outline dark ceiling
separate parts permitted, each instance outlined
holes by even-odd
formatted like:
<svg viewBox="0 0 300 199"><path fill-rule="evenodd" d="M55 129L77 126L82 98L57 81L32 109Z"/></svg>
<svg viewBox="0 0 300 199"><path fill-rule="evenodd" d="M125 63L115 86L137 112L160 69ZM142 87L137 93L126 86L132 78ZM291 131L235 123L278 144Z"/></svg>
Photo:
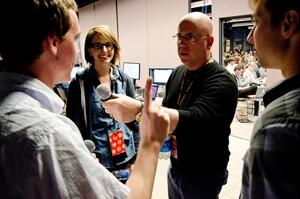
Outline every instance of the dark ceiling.
<svg viewBox="0 0 300 199"><path fill-rule="evenodd" d="M96 1L98 0L75 0L79 8L87 5Z"/></svg>

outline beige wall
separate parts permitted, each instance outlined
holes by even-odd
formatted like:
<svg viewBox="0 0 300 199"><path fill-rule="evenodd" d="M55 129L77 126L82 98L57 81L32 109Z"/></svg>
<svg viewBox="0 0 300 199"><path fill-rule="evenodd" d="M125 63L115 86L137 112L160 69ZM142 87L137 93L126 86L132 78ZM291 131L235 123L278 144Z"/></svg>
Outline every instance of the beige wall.
<svg viewBox="0 0 300 199"><path fill-rule="evenodd" d="M108 24L115 32L116 33L117 32L116 13L115 14L116 6L114 2L115 1L107 0L102 0L86 6L79 9L79 20L81 28L81 33L80 40L83 58L84 56L84 41L87 33L89 29L96 25L101 24ZM104 16L106 17L101 17Z"/></svg>
<svg viewBox="0 0 300 199"><path fill-rule="evenodd" d="M82 28L81 41L82 49L84 44L84 39L88 30L94 25L103 24L107 24L118 34L121 45L121 61L120 66L122 67L124 62L136 62L141 63L141 80L136 81L138 85L143 87L148 74L148 67L175 67L181 63L177 55L176 41L172 37L177 31L177 27L179 19L188 12L188 0L118 0L116 6L116 1L108 0L99 0L94 3L79 9L79 20ZM219 53L220 35L219 24L220 18L246 15L252 13L248 5L248 0L212 0L212 18L214 30L214 34L215 41L212 49L213 57L219 61ZM268 85L282 79L281 73L277 70L268 70Z"/></svg>
<svg viewBox="0 0 300 199"><path fill-rule="evenodd" d="M188 1L180 0L119 0L117 6L115 1L107 0L101 0L79 9L79 19L81 26L81 46L83 47L84 43L84 39L88 30L93 26L99 24L108 24L118 34L121 45L121 68L124 62L136 62L141 63L141 80L137 80L137 85L144 86L145 81L149 73L148 70L149 67L174 67L180 64L180 61L177 55L176 42L172 37L177 31L177 24L179 20L184 14L188 13ZM116 8L117 7L118 13L116 13Z"/></svg>

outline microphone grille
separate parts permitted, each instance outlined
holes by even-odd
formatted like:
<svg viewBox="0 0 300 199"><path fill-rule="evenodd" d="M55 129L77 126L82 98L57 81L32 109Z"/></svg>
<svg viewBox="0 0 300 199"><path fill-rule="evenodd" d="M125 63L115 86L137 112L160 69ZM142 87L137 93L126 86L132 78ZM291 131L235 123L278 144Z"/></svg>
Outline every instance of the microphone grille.
<svg viewBox="0 0 300 199"><path fill-rule="evenodd" d="M96 90L96 94L98 95L104 100L108 99L111 95L111 91L109 86L105 84L101 84L97 86Z"/></svg>
<svg viewBox="0 0 300 199"><path fill-rule="evenodd" d="M84 142L86 146L90 152L91 154L95 149L95 145L93 141L86 139L88 140L84 140Z"/></svg>

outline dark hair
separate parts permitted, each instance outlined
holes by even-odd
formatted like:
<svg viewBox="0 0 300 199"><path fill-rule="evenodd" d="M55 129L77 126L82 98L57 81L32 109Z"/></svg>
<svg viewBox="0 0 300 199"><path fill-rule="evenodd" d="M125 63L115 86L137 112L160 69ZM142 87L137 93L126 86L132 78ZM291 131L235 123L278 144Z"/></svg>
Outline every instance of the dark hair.
<svg viewBox="0 0 300 199"><path fill-rule="evenodd" d="M279 0L249 0L250 5L253 9L254 8L259 4L262 3L260 4L264 5L267 10L270 11L271 17L271 22L273 26L277 26L282 21L285 14L288 10L295 10L300 16L300 0L283 0L285 1ZM300 24L298 24L297 29L298 31L300 28Z"/></svg>
<svg viewBox="0 0 300 199"><path fill-rule="evenodd" d="M240 64L239 64L234 67L234 71L244 69L244 67Z"/></svg>
<svg viewBox="0 0 300 199"><path fill-rule="evenodd" d="M77 10L77 6L74 0L22 0L6 1L0 1L0 22L1 26L0 37L0 54L5 62L11 65L16 65L16 67L30 64L40 56L43 50L42 45L45 38L51 34L56 35L59 39L63 39L64 35L67 33L71 26L70 21L69 9ZM13 17L10 17L4 13L8 10L13 11Z"/></svg>

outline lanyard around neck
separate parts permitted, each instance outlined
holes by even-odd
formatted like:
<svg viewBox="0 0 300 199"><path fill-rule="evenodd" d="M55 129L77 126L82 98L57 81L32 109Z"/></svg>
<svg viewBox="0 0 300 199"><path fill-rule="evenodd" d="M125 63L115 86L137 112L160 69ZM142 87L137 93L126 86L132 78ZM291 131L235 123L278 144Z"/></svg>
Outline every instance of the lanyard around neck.
<svg viewBox="0 0 300 199"><path fill-rule="evenodd" d="M183 81L182 80L179 94L177 101L177 105L180 106L181 106L189 91L194 82L194 77L193 79L189 84L186 90L184 91L183 87L184 87L185 82L186 84L186 77L187 69L184 74Z"/></svg>
<svg viewBox="0 0 300 199"><path fill-rule="evenodd" d="M177 105L180 106L181 106L192 86L194 82L195 78L194 76L193 78L189 84L187 88L187 89L184 90L184 86L186 82L186 77L187 71L186 69L183 77L183 81L181 83L179 95L177 101ZM203 66L208 64L214 61L213 60L211 57L210 57Z"/></svg>

